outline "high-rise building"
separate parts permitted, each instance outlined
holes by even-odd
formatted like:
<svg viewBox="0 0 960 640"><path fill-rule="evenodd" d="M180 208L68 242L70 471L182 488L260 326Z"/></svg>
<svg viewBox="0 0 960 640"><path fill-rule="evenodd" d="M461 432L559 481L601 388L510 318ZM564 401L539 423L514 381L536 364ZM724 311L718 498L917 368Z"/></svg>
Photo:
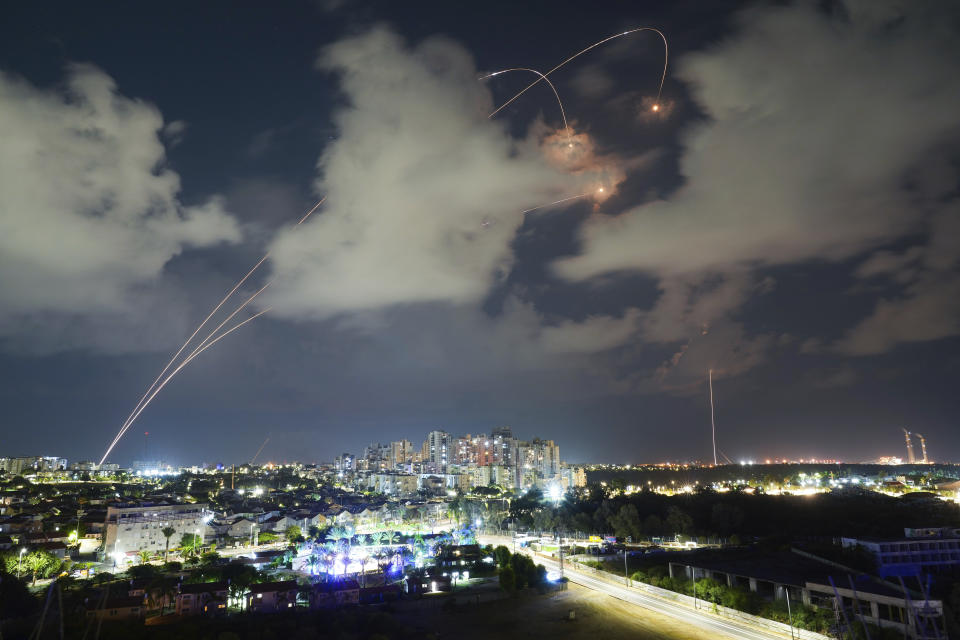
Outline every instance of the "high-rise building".
<svg viewBox="0 0 960 640"><path fill-rule="evenodd" d="M551 480L555 479L560 473L560 466L559 447L551 440L543 440L536 438L529 442L517 441L514 447L513 455L516 487L540 486Z"/></svg>
<svg viewBox="0 0 960 640"><path fill-rule="evenodd" d="M365 448L363 458L366 470L373 471L379 471L388 469L392 449L391 445L383 445L379 443L372 443Z"/></svg>
<svg viewBox="0 0 960 640"><path fill-rule="evenodd" d="M395 441L390 444L390 452L388 462L388 466L390 470L394 470L400 467L404 467L413 462L413 446L410 441L403 439L404 440Z"/></svg>
<svg viewBox="0 0 960 640"><path fill-rule="evenodd" d="M441 471L445 469L446 465L451 461L451 440L450 436L447 432L440 430L435 430L428 433L426 444L428 452L428 457L426 461Z"/></svg>
<svg viewBox="0 0 960 640"><path fill-rule="evenodd" d="M336 470L342 472L355 470L355 457L349 453L343 453L336 458L334 464Z"/></svg>

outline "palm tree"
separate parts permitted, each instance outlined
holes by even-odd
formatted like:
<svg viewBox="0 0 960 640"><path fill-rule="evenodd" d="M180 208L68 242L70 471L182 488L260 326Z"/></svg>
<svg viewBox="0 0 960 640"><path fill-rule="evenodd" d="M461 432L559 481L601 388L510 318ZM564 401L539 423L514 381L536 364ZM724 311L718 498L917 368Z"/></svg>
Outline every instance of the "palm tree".
<svg viewBox="0 0 960 640"><path fill-rule="evenodd" d="M390 543L390 531L382 531L376 535L377 543L377 550L383 548L383 545Z"/></svg>
<svg viewBox="0 0 960 640"><path fill-rule="evenodd" d="M360 559L361 563L361 581L362 587L366 588L365 568L370 558L365 551Z"/></svg>
<svg viewBox="0 0 960 640"><path fill-rule="evenodd" d="M328 538L338 541L346 536L346 532L344 528L340 526L335 526L330 529L328 534Z"/></svg>
<svg viewBox="0 0 960 640"><path fill-rule="evenodd" d="M168 560L168 554L170 541L170 537L177 531L168 525L162 528L161 531L165 538L164 564L166 564Z"/></svg>
<svg viewBox="0 0 960 640"><path fill-rule="evenodd" d="M35 586L37 574L45 570L51 564L49 555L42 551L33 551L24 557L23 562L27 568L32 572L32 582Z"/></svg>
<svg viewBox="0 0 960 640"><path fill-rule="evenodd" d="M145 563L149 562L151 555L149 551L143 550L138 553L139 560L141 565L145 564Z"/></svg>

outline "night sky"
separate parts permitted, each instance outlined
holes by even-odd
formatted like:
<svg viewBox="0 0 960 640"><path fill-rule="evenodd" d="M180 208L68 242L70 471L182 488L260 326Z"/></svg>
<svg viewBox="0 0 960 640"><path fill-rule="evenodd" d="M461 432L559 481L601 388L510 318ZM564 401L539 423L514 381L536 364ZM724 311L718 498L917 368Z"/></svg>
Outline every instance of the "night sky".
<svg viewBox="0 0 960 640"><path fill-rule="evenodd" d="M98 460L147 385L225 292L269 249L272 258L244 284L227 313L269 281L271 285L233 319L270 309L196 358L163 388L110 457L123 465L146 455L179 464L248 461L269 434L261 460L319 462L378 440L421 439L433 428L461 434L509 424L519 436L553 438L565 460L624 462L712 459L707 374L713 370L719 448L730 458L817 457L857 461L904 453L902 426L925 435L932 459L960 460L960 268L960 7L956 3L891 1L707 3L697 1L560 3L318 2L7 3L0 33L0 455L41 455ZM520 66L545 71L605 36L642 26L661 28L670 42L670 67L658 102L664 43L651 31L625 36L593 50L552 75L572 131L566 133L553 92L541 82L490 120L486 115L536 78L524 71L478 80L483 73ZM323 195L328 200L304 225L295 224ZM586 192L564 205L521 211Z"/></svg>

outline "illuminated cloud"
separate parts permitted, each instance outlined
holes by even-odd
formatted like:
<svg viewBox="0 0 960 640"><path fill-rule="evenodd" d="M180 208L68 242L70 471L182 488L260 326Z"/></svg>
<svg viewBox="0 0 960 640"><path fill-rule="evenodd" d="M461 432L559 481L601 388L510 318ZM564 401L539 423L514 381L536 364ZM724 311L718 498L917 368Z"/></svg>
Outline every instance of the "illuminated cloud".
<svg viewBox="0 0 960 640"><path fill-rule="evenodd" d="M160 135L176 139L185 130L182 123L165 124L156 107L121 95L110 77L90 65L71 65L64 86L54 90L42 90L22 80L0 72L0 232L0 335L35 334L39 328L83 323L92 316L106 317L103 329L125 314L137 315L155 305L147 293L156 286L167 262L188 247L204 247L240 239L238 227L217 196L198 206L184 206L179 200L179 175L164 167L165 151Z"/></svg>
<svg viewBox="0 0 960 640"><path fill-rule="evenodd" d="M639 270L659 279L664 293L646 319L645 339L682 340L692 337L699 326L732 318L754 293L758 269L806 261L845 261L899 238L930 231L930 216L950 194L943 185L956 185L957 174L940 150L946 141L957 141L960 100L956 71L960 60L948 17L936 14L955 11L943 4L855 2L829 16L810 3L749 9L741 14L738 32L712 48L679 59L676 69L707 118L687 132L680 167L685 183L666 199L635 206L614 217L591 217L582 230L582 252L555 265L558 273L573 282L627 270ZM881 303L873 319L854 331L849 352L877 352L903 341L930 339L957 334L956 310L948 304L936 320L936 305L955 293L956 279L941 271L913 283L894 301ZM710 304L701 302L705 282L721 288ZM867 272L881 268L876 264L860 267Z"/></svg>
<svg viewBox="0 0 960 640"><path fill-rule="evenodd" d="M572 176L545 160L536 130L526 140L511 139L502 123L487 118L494 105L469 55L458 45L443 39L430 39L411 49L392 33L382 28L329 46L318 59L319 68L337 73L348 105L334 115L340 133L321 155L316 191L328 197L323 210L301 228L279 234L272 247L277 283L269 298L278 314L296 317L316 317L416 303L477 303L512 266L511 244L523 219L522 211L577 193L577 189L598 179L585 169Z"/></svg>

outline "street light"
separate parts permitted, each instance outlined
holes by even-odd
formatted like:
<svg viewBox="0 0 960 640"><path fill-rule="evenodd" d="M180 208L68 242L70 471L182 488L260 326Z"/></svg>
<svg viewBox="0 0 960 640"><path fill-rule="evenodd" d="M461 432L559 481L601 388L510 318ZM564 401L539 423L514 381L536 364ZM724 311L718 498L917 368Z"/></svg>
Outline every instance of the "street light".
<svg viewBox="0 0 960 640"><path fill-rule="evenodd" d="M26 547L24 547L20 549L18 560L18 570L17 574L18 580L21 576L21 568L22 558L24 554L25 554L27 550Z"/></svg>

